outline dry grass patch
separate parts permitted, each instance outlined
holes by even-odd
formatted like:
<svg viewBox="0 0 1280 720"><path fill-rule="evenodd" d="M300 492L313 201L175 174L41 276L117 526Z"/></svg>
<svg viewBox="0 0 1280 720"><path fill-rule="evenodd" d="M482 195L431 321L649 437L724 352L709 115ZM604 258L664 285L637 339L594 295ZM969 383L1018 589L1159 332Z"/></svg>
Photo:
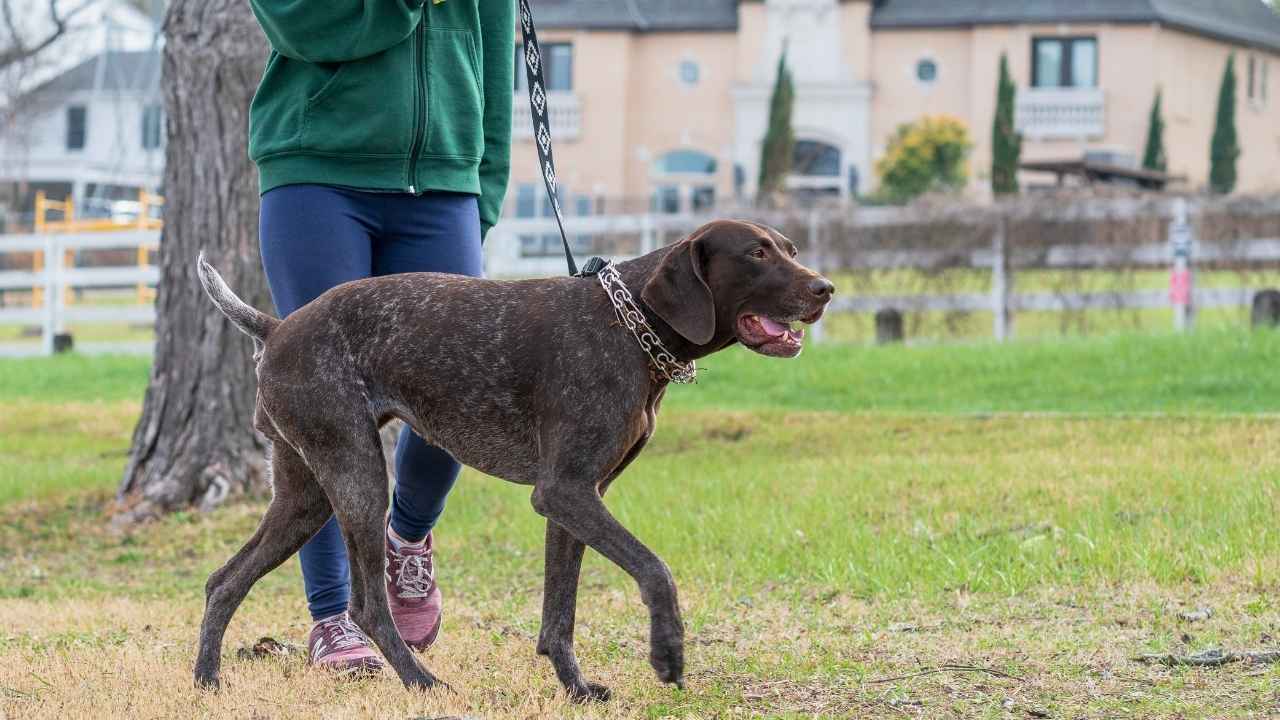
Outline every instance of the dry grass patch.
<svg viewBox="0 0 1280 720"><path fill-rule="evenodd" d="M536 596L516 598L513 617L493 604L453 601L445 637L424 659L457 692L422 694L405 691L389 670L376 679L340 682L306 667L302 656L254 660L238 659L234 649L251 645L263 634L301 645L307 629L285 597L252 595L228 634L223 691L209 694L191 688L190 671L199 603L124 599L46 602L4 600L0 609L0 711L7 717L416 717L421 716L635 718L660 717L1260 717L1280 712L1280 669L1243 665L1214 669L1175 669L1139 665L1130 657L1149 648L1254 647L1272 642L1280 630L1280 617L1267 592L1242 586L1174 591L1147 586L1122 590L1101 587L1088 595L1054 589L1019 598L982 598L957 595L938 603L869 602L841 595L807 605L766 591L751 602L711 611L717 600L695 593L685 603L694 618L689 639L689 686L683 692L657 685L645 663L644 618L629 593L605 592L584 602L579 643L581 659L592 678L615 687L618 699L606 705L572 706L558 690L549 663L535 656L528 618L537 613ZM1210 620L1190 624L1178 618L1179 609L1207 604L1218 609Z"/></svg>

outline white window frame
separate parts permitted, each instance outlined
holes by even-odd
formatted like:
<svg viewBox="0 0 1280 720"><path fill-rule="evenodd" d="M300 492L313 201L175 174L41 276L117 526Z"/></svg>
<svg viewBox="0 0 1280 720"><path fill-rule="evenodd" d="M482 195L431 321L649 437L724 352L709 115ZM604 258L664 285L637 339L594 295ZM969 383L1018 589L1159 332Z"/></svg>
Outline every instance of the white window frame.
<svg viewBox="0 0 1280 720"><path fill-rule="evenodd" d="M695 148L686 147L674 149L660 155L651 167L650 178L650 207L653 212L660 214L697 214L711 211L719 199L719 180L722 166L721 159L715 155ZM675 152L694 152L712 159L715 164L715 170L710 173L688 172L667 172L660 167L662 160L669 154ZM677 195L677 208L675 213L669 213L658 206L658 191L669 187L675 188ZM711 195L711 207L695 208L695 199L699 193L709 191Z"/></svg>

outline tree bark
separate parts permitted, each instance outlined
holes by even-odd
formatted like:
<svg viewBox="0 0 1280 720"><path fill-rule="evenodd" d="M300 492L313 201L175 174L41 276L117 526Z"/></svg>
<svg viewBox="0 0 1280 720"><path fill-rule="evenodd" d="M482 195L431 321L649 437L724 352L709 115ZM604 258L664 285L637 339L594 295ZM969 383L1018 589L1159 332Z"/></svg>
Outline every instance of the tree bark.
<svg viewBox="0 0 1280 720"><path fill-rule="evenodd" d="M252 428L255 387L251 343L212 306L200 288L193 266L201 249L246 302L263 309L272 307L258 252L258 185L256 172L247 155L248 109L268 52L267 44L245 0L172 0L166 16L162 83L167 123L166 167L164 175L165 221L159 255L160 269L154 362L140 420L135 428L129 459L118 494L117 523L137 521L182 508L210 509L230 496L262 490L266 485L265 444Z"/></svg>

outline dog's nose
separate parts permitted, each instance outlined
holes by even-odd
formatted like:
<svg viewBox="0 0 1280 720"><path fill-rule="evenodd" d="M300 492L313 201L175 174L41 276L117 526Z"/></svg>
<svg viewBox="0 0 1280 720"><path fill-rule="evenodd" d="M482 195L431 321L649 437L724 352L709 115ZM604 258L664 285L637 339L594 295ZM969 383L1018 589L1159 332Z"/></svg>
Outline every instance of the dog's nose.
<svg viewBox="0 0 1280 720"><path fill-rule="evenodd" d="M819 277L810 281L809 288L813 294L821 298L826 298L832 296L835 289L833 284L825 278Z"/></svg>

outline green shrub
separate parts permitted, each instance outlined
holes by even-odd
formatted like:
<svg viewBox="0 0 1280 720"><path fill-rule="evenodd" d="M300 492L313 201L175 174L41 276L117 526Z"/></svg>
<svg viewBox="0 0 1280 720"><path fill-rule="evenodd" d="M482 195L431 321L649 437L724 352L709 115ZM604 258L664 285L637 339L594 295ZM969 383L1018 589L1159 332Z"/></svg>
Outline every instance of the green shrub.
<svg viewBox="0 0 1280 720"><path fill-rule="evenodd" d="M899 126L884 155L877 163L881 194L894 201L906 201L928 192L954 192L963 189L967 181L967 158L972 146L966 126L958 119L947 116L926 116L915 122Z"/></svg>

